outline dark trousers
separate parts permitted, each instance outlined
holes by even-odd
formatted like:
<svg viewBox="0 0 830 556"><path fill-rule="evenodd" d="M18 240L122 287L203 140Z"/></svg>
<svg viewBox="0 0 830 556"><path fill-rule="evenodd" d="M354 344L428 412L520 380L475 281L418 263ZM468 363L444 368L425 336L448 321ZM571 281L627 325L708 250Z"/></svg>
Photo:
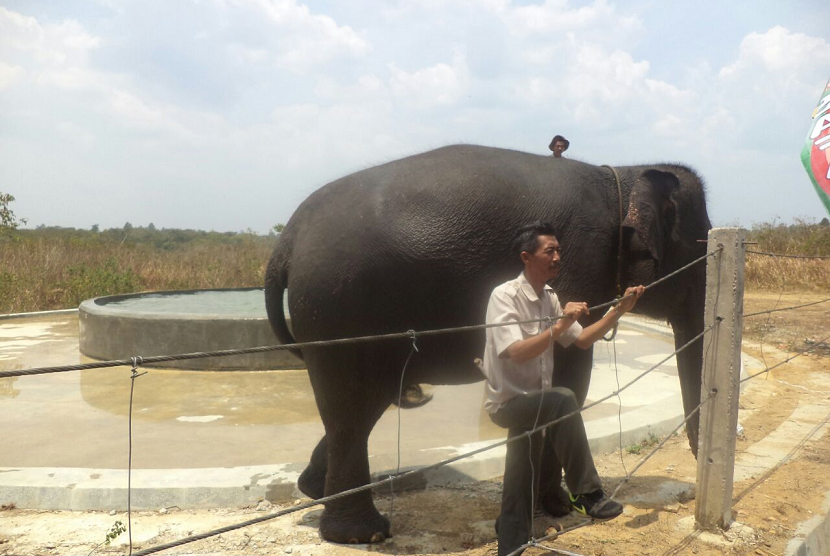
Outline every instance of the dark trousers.
<svg viewBox="0 0 830 556"><path fill-rule="evenodd" d="M576 414L546 430L544 437L541 432L507 444L501 512L498 529L498 555L505 556L530 539L534 509L540 497L560 486L561 478L559 469L564 469L566 485L573 494L589 493L601 488L601 482L593 462L581 414ZM513 398L490 417L499 426L508 429L508 439L580 409L572 391L565 388L552 388L546 390Z"/></svg>

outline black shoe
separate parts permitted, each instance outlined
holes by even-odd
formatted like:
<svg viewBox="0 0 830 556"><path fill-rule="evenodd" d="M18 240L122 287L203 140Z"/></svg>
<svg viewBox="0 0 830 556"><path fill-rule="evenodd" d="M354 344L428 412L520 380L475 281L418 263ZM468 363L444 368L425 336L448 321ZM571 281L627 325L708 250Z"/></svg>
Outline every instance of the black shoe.
<svg viewBox="0 0 830 556"><path fill-rule="evenodd" d="M591 493L576 495L570 494L569 497L574 510L579 513L597 520L609 520L618 516L622 513L623 509L622 505L615 501L607 497L603 491L600 489Z"/></svg>

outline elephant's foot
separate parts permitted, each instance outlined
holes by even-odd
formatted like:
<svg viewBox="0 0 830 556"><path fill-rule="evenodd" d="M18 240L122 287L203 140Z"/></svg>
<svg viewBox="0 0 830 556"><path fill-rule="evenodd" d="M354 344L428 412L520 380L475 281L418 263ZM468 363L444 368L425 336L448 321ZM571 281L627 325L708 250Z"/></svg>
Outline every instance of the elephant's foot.
<svg viewBox="0 0 830 556"><path fill-rule="evenodd" d="M562 517L566 516L571 512L572 506L567 493L560 484L552 487L542 496L541 504L545 511L553 517Z"/></svg>
<svg viewBox="0 0 830 556"><path fill-rule="evenodd" d="M310 464L302 473L299 477L297 485L299 490L308 497L315 500L322 498L324 496L326 475L325 474L325 467L322 472L315 471Z"/></svg>
<svg viewBox="0 0 830 556"><path fill-rule="evenodd" d="M337 543L349 544L366 543L380 543L391 536L389 520L378 512L373 506L371 509L359 514L349 513L348 515L338 514L326 508L321 516L320 525L321 536L326 540Z"/></svg>

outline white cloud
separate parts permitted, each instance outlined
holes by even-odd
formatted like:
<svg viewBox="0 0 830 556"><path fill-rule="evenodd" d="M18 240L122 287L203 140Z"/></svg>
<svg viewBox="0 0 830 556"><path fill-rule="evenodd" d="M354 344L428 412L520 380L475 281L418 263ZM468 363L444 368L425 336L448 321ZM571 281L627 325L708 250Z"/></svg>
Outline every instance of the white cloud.
<svg viewBox="0 0 830 556"><path fill-rule="evenodd" d="M587 30L593 31L601 28L606 31L615 29L626 32L640 29L643 23L635 16L620 16L615 7L603 0L596 0L590 4L576 8L570 8L568 0L547 0L540 4L533 4L506 9L500 7L500 11L515 33L520 34L529 33L576 33Z"/></svg>
<svg viewBox="0 0 830 556"><path fill-rule="evenodd" d="M304 5L301 0L203 0L175 3L158 0L140 6L120 0L96 0L114 11L95 9L95 18L63 21L56 17L36 19L0 7L0 100L7 109L0 113L1 179L28 193L20 196L21 213L33 223L74 223L25 198L39 195L58 207L93 192L95 203L79 203L90 215L87 224L120 225L127 219L117 205L130 204L133 223L227 229L266 228L287 218L304 196L324 182L362 167L461 140L543 153L552 133L563 133L572 140L571 155L590 161L617 164L663 159L690 162L715 181L728 170L737 175L748 161L761 160L770 165L791 155L768 153L769 137L784 137L795 145L806 133L806 118L826 77L815 71L830 64L827 41L778 27L740 37L717 37L733 55L727 64L703 57L677 64L672 53L637 48L655 42L655 9L640 19L612 0L537 0L531 3L515 0L354 0L347 9L327 3ZM756 181L791 175L754 168ZM732 202L720 187L712 187L716 207ZM191 210L192 194L209 200L202 211ZM97 216L99 208L118 220L110 223ZM110 191L118 202L104 205Z"/></svg>
<svg viewBox="0 0 830 556"><path fill-rule="evenodd" d="M50 66L81 64L87 60L89 52L100 45L100 39L85 32L77 22L69 21L60 24L40 25L36 19L0 7L0 55L7 57L20 53L30 56L39 64Z"/></svg>
<svg viewBox="0 0 830 556"><path fill-rule="evenodd" d="M181 116L178 109L170 104L153 100L139 90L128 76L96 69L90 59L90 52L103 44L101 38L91 35L76 21L67 21L57 24L42 24L36 19L0 8L0 47L3 57L25 66L30 82L28 86L23 83L20 71L11 70L12 79L5 78L7 67L16 67L2 62L0 66L0 89L12 89L15 85L28 88L21 101L36 103L34 95L44 95L56 109L70 111L82 110L86 116L84 124L74 124L79 131L81 125L91 125L96 116L104 116L106 127L118 126L128 130L153 131L176 134L180 138L193 137L178 121ZM88 143L94 132L89 128L84 133Z"/></svg>
<svg viewBox="0 0 830 556"><path fill-rule="evenodd" d="M391 64L389 66L392 76L389 82L390 89L395 97L413 107L427 108L436 106L453 104L461 98L467 90L469 85L469 74L465 56L461 53L454 53L452 64L441 63L409 73Z"/></svg>
<svg viewBox="0 0 830 556"><path fill-rule="evenodd" d="M806 132L807 118L818 97L818 93L826 78L820 69L830 67L830 45L824 39L793 32L781 26L776 26L763 33L750 33L741 41L738 55L735 61L721 68L716 77L717 86L708 111L713 114L721 114L720 118L710 118L709 125L713 132L732 137L735 145L741 148L765 148L772 137L782 138L788 137L795 141Z"/></svg>
<svg viewBox="0 0 830 556"><path fill-rule="evenodd" d="M11 86L22 78L24 71L21 67L0 61L0 91L1 91Z"/></svg>
<svg viewBox="0 0 830 556"><path fill-rule="evenodd" d="M272 55L277 66L296 71L303 71L314 65L320 64L344 56L356 57L366 54L370 49L369 43L349 26L339 25L332 17L312 13L308 7L293 0L227 0L230 4L257 12L265 16L274 29L276 46Z"/></svg>
<svg viewBox="0 0 830 556"><path fill-rule="evenodd" d="M783 27L776 26L763 33L751 33L742 40L738 59L733 63L721 69L719 73L721 78L728 79L747 78L758 72L777 75L780 81L800 80L812 70L830 65L830 45L822 38L808 36L801 33L794 33Z"/></svg>

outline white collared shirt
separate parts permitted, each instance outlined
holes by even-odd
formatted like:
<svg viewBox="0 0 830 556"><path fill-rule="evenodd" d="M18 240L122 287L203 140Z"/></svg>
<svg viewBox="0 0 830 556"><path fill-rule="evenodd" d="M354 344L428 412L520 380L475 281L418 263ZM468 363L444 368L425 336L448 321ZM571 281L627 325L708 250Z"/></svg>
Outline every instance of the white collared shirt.
<svg viewBox="0 0 830 556"><path fill-rule="evenodd" d="M506 355L507 348L515 342L529 338L549 328L552 324L545 322L499 326L486 329L486 343L482 369L487 380L485 410L490 413L494 413L513 397L537 391L551 386L553 373L553 349L547 349L538 357L522 364L513 363ZM491 294L486 313L486 324L493 324L561 316L563 312L557 296L549 285L545 285L541 297L537 295L522 272L518 277L497 287ZM575 322L556 339L560 344L566 347L572 344L582 332L582 326Z"/></svg>

